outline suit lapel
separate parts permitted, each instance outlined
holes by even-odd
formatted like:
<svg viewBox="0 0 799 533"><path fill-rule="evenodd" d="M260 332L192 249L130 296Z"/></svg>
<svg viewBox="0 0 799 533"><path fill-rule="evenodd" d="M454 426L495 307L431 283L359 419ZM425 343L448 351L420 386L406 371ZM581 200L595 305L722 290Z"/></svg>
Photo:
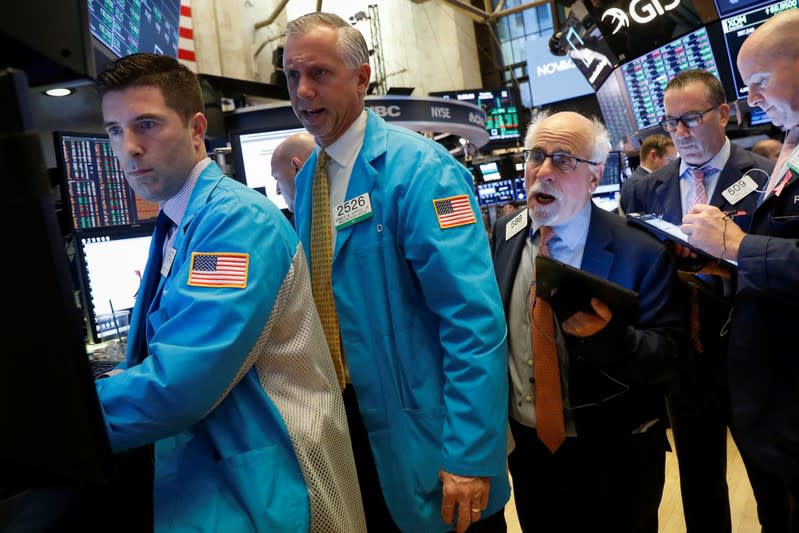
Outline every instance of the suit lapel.
<svg viewBox="0 0 799 533"><path fill-rule="evenodd" d="M654 196L660 205L655 204L652 213L661 216L667 220L673 222L682 220L682 206L679 176L680 160L678 159L669 164L673 166L666 171L658 173L657 181L654 187ZM677 179L674 179L675 174Z"/></svg>
<svg viewBox="0 0 799 533"><path fill-rule="evenodd" d="M518 267L527 239L531 225L530 219L528 214L527 219L527 226L507 240L505 240L505 228L507 224L513 217L505 221L505 224L496 235L503 241L495 245L496 252L494 260L498 283L506 313L508 312L511 295Z"/></svg>
<svg viewBox="0 0 799 533"><path fill-rule="evenodd" d="M588 232L581 265L581 269L606 279L609 279L609 277L615 256L614 253L608 250L612 237L608 227L600 218L606 214L595 206L592 206L589 229Z"/></svg>

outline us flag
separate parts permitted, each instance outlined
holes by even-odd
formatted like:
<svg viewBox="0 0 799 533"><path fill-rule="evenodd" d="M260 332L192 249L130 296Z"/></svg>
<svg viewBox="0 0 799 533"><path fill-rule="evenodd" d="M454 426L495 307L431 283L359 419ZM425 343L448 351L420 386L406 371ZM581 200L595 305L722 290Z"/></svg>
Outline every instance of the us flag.
<svg viewBox="0 0 799 533"><path fill-rule="evenodd" d="M434 207L441 229L445 229L463 225L477 223L468 195L462 195L433 200Z"/></svg>
<svg viewBox="0 0 799 533"><path fill-rule="evenodd" d="M218 287L245 288L247 281L249 254L235 253L209 253L193 252L191 266L188 284L194 286Z"/></svg>

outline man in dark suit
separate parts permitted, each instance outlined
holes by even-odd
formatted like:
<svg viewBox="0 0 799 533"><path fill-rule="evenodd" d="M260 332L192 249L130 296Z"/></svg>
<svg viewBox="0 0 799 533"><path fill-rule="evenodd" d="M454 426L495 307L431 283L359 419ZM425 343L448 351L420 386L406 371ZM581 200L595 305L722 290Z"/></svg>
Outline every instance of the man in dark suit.
<svg viewBox="0 0 799 533"><path fill-rule="evenodd" d="M510 423L516 446L509 458L517 511L523 531L616 531L656 533L664 476L665 452L668 446L662 384L672 375L681 338L680 308L672 295L677 282L674 255L649 234L628 225L624 219L595 207L590 198L601 177L610 146L605 127L574 112L549 115L542 113L529 126L525 144L525 182L528 208L501 218L494 227L492 248L495 268L508 324L511 386ZM536 254L550 256L639 293L639 310L633 323L623 323L605 303L594 298L589 309L553 319L540 317L538 307L544 299L535 297L533 265ZM550 355L556 377L552 381L540 372ZM537 332L554 327L544 340ZM554 432L552 416L556 418L559 433Z"/></svg>
<svg viewBox="0 0 799 533"><path fill-rule="evenodd" d="M639 152L640 164L633 172L630 177L623 182L622 189L622 197L628 197L624 193L626 189L630 188L632 184L658 169L673 161L678 156L672 140L667 136L660 134L654 134L649 136L643 141ZM626 212L626 205L619 204L622 212Z"/></svg>
<svg viewBox="0 0 799 533"><path fill-rule="evenodd" d="M799 91L796 84L799 77L799 42L796 38L796 29L799 25L799 10L792 9L774 16L752 33L743 44L738 55L737 64L742 78L749 88L748 104L765 110L773 124L788 130L779 160L754 213L747 233L727 221L716 206L700 205L685 216L682 228L689 236L691 244L716 256L737 261L737 270L731 274L737 282L734 314L730 330L728 371L730 384L732 421L740 436L739 445L743 455L750 457L758 466L778 476L787 490L782 498L771 498L792 513L783 527L766 527L764 531L797 531L799 503L799 363L795 331L799 318L799 239L799 174L796 170L799 159Z"/></svg>
<svg viewBox="0 0 799 533"><path fill-rule="evenodd" d="M669 387L668 402L678 460L684 513L688 532L730 532L731 524L726 474L729 407L726 367L726 324L731 312L730 287L714 276L697 277L684 272L681 276L689 285L702 285L691 289L685 286L681 292L691 325L688 329L694 337L681 358L681 369L673 387ZM713 74L702 70L689 70L681 73L670 81L664 94L665 116L660 125L669 132L680 155L678 159L638 181L622 192L622 204L627 206L627 212L655 213L671 223L679 224L694 203L715 205L723 211L736 213L735 222L747 228L758 197L754 189L761 189L773 167L773 162L732 144L724 133L730 113L721 83ZM779 519L780 512L768 509L775 481L760 473L742 454L758 504L760 519L764 526ZM745 174L753 181L744 189L729 189L740 181ZM704 169L701 181L692 176L696 169Z"/></svg>

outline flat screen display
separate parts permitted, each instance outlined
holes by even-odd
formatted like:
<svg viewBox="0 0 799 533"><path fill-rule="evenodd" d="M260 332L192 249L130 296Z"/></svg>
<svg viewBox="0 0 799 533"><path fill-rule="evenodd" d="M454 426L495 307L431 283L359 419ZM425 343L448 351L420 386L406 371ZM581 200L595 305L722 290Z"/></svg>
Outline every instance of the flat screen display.
<svg viewBox="0 0 799 533"><path fill-rule="evenodd" d="M480 206L488 206L514 202L513 180L500 180L483 184L477 185L477 198Z"/></svg>
<svg viewBox="0 0 799 533"><path fill-rule="evenodd" d="M749 122L750 126L756 126L770 124L771 120L765 111L759 108L755 107L750 110L750 117Z"/></svg>
<svg viewBox="0 0 799 533"><path fill-rule="evenodd" d="M514 194L516 202L525 201L527 197L525 185L524 181L524 177L518 177L513 180Z"/></svg>
<svg viewBox="0 0 799 533"><path fill-rule="evenodd" d="M61 182L62 199L73 230L83 230L93 228L119 227L154 222L159 210L158 203L149 201L137 196L127 183L122 168L112 151L110 142L106 135L81 133L55 132L54 136L56 159Z"/></svg>
<svg viewBox="0 0 799 533"><path fill-rule="evenodd" d="M284 130L268 131L232 132L231 137L231 146L236 162L236 171L239 179L250 188L261 190L279 209L287 209L288 207L284 197L278 190L276 181L271 172L271 157L278 145L291 135L306 131L303 127Z"/></svg>
<svg viewBox="0 0 799 533"><path fill-rule="evenodd" d="M486 114L485 128L489 134L489 146L515 144L521 137L520 111L518 107L518 100L513 91L507 88L500 88L496 89L472 89L456 91L432 92L428 95L448 99L452 99L466 102L482 107Z"/></svg>
<svg viewBox="0 0 799 533"><path fill-rule="evenodd" d="M573 59L568 56L557 56L552 53L549 46L550 37L530 38L525 43L528 75L530 79L529 84L532 101L532 105L536 107L593 93L595 91L577 67Z"/></svg>
<svg viewBox="0 0 799 533"><path fill-rule="evenodd" d="M93 36L111 50L117 58L137 52L153 52L177 58L180 9L180 0L88 0L90 30Z"/></svg>
<svg viewBox="0 0 799 533"><path fill-rule="evenodd" d="M621 68L625 85L628 93L637 130L641 130L657 125L664 113L662 102L667 83L680 72L690 69L704 69L719 77L719 70L715 60L706 28L701 28L668 44L654 50L625 64Z"/></svg>
<svg viewBox="0 0 799 533"><path fill-rule="evenodd" d="M737 68L736 62L741 46L746 38L768 19L780 12L797 7L797 0L786 0L770 4L751 9L721 20L721 25L727 52L727 58L730 64L735 92L735 99L747 98L748 94L748 88L744 83ZM751 5L751 2L745 4Z"/></svg>
<svg viewBox="0 0 799 533"><path fill-rule="evenodd" d="M91 337L93 342L102 342L119 336L126 337L129 326L129 318L134 305L148 256L152 230L151 226L129 231L117 230L84 233L78 236L79 248L79 267L81 274L81 290L84 309Z"/></svg>
<svg viewBox="0 0 799 533"><path fill-rule="evenodd" d="M785 3L787 2L773 2L773 0L714 0L720 17L727 17L736 13L744 11L749 11L753 8L759 7L771 4L776 4Z"/></svg>
<svg viewBox="0 0 799 533"><path fill-rule="evenodd" d="M485 163L479 164L479 169L482 175L482 178L484 182L499 180L501 177L499 166L497 162L489 162Z"/></svg>
<svg viewBox="0 0 799 533"><path fill-rule="evenodd" d="M604 122L611 137L612 146L617 146L624 138L635 131L629 103L625 92L622 87L623 81L621 82L618 68L605 82L596 93Z"/></svg>

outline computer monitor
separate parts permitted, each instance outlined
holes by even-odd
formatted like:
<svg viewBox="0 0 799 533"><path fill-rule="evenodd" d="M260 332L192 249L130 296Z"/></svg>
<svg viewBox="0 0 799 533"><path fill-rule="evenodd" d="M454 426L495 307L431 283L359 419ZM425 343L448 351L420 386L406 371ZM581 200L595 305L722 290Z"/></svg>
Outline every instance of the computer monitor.
<svg viewBox="0 0 799 533"><path fill-rule="evenodd" d="M662 101L666 86L671 79L684 70L693 69L704 69L719 77L719 69L715 60L707 29L703 27L633 60L620 67L629 97L637 130L641 130L657 125L664 113Z"/></svg>
<svg viewBox="0 0 799 533"><path fill-rule="evenodd" d="M634 124L627 94L623 89L623 82L621 78L620 69L616 69L606 80L596 93L597 100L600 108L603 120L611 137L611 143L615 148L628 136L632 135L636 130Z"/></svg>
<svg viewBox="0 0 799 533"><path fill-rule="evenodd" d="M527 196L525 184L523 175L522 177L518 177L513 180L514 197L516 202L526 201Z"/></svg>
<svg viewBox="0 0 799 533"><path fill-rule="evenodd" d="M503 146L516 145L521 141L523 129L520 117L520 110L518 106L519 99L516 95L516 91L509 88L498 88L494 89L472 89L429 93L430 96L461 101L473 104L483 108L486 114L485 128L489 134L489 142L484 148L491 149Z"/></svg>
<svg viewBox="0 0 799 533"><path fill-rule="evenodd" d="M285 199L277 189L277 183L271 172L271 157L278 145L291 135L307 131L303 128L296 128L271 131L263 130L235 131L231 133L231 147L235 159L237 179L251 188L265 192L266 196L279 208L284 210L288 208Z"/></svg>
<svg viewBox="0 0 799 533"><path fill-rule="evenodd" d="M621 184L627 175L627 171L629 166L624 152L618 151L611 151L608 155L606 161L603 175L593 194L606 194L620 191Z"/></svg>
<svg viewBox="0 0 799 533"><path fill-rule="evenodd" d="M114 227L133 226L154 222L160 209L158 203L149 201L137 196L127 183L122 168L113 153L107 136L102 134L65 132L55 131L54 136L56 159L61 181L61 192L64 210L73 230Z"/></svg>
<svg viewBox="0 0 799 533"><path fill-rule="evenodd" d="M78 267L80 274L82 304L91 341L97 343L127 336L132 311L147 260L153 227L149 225L128 228L114 228L103 231L90 231L80 232L75 235Z"/></svg>
<svg viewBox="0 0 799 533"><path fill-rule="evenodd" d="M497 161L488 162L477 164L481 174L483 182L487 182L494 181L501 179L500 169Z"/></svg>
<svg viewBox="0 0 799 533"><path fill-rule="evenodd" d="M770 124L771 120L767 113L758 107L755 107L750 110L749 115L749 126L757 126Z"/></svg>
<svg viewBox="0 0 799 533"><path fill-rule="evenodd" d="M748 94L748 88L743 81L738 71L736 63L739 51L744 41L750 34L767 20L776 14L789 9L795 9L797 5L796 1L778 1L752 8L721 20L721 25L727 58L731 69L736 99L746 98ZM718 0L720 12L725 4ZM737 2L731 5L737 8L742 7ZM747 6L751 6L753 2L743 2Z"/></svg>
<svg viewBox="0 0 799 533"><path fill-rule="evenodd" d="M138 52L152 52L176 58L178 53L180 8L180 0L116 0L112 2L96 0L88 0L89 24L91 35L103 44L116 58Z"/></svg>
<svg viewBox="0 0 799 533"><path fill-rule="evenodd" d="M513 180L499 180L478 185L476 190L477 194L478 204L482 207L507 203L514 201Z"/></svg>

